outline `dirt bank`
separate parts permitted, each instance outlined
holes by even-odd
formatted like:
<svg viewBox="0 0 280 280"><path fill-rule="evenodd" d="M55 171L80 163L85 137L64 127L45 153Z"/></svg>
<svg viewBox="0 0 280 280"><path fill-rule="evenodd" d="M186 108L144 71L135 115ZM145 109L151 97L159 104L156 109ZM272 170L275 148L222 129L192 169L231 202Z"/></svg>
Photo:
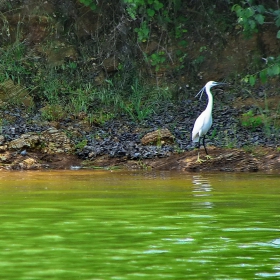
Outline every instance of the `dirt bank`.
<svg viewBox="0 0 280 280"><path fill-rule="evenodd" d="M29 170L52 169L76 169L85 168L90 169L101 168L112 169L116 168L133 169L173 170L194 172L209 171L232 172L246 172L269 171L275 171L280 170L280 152L270 148L257 147L254 151L247 152L241 149L225 149L209 147L209 154L213 158L206 160L203 150L201 153L202 163L197 162L197 150L193 151L173 154L168 157L139 160L130 160L125 157L116 158L112 158L108 156L99 157L93 160L88 161L84 161L73 155L57 154L51 155L35 152L29 152L25 155L7 152L1 155L2 159L6 158L5 163L2 162L1 169L16 170Z"/></svg>
<svg viewBox="0 0 280 280"><path fill-rule="evenodd" d="M207 171L236 172L246 172L269 171L275 171L280 170L280 153L274 149L261 147L257 148L252 152L247 152L241 149L225 149L209 147L209 154L211 155L211 159L207 160L204 156L204 151L200 152L200 157L203 161L201 163L197 162L197 151L193 151L174 154L167 158L163 158L149 159L141 161L127 161L123 159L118 159L113 162L108 158L100 158L93 161L93 165L107 167L114 165L123 166L127 168L151 168L157 170L174 170L194 172Z"/></svg>

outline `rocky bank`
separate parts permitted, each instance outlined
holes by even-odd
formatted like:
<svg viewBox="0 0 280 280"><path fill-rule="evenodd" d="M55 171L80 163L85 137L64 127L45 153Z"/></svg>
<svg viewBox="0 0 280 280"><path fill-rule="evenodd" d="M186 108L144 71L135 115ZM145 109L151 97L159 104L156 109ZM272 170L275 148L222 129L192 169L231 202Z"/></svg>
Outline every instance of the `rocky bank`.
<svg viewBox="0 0 280 280"><path fill-rule="evenodd" d="M280 166L279 136L273 126L260 126L253 129L242 125L239 117L252 106L231 107L227 105L216 95L213 113L213 125L206 140L209 152L212 158L201 163L196 162L198 151L191 142L191 132L193 124L197 116L205 106L206 100L198 101L194 98L175 103L162 104L161 110L141 122L132 121L126 115L121 115L116 119L112 119L100 124L93 123L89 124L82 116L75 118L68 117L59 122L50 122L42 121L38 112L31 113L19 108L9 109L2 112L5 121L2 125L2 133L0 139L0 159L1 169L16 170L50 169L113 168L179 170L196 172L197 171L251 172L260 171L278 171ZM201 158L204 159L204 151L202 146L200 152Z"/></svg>

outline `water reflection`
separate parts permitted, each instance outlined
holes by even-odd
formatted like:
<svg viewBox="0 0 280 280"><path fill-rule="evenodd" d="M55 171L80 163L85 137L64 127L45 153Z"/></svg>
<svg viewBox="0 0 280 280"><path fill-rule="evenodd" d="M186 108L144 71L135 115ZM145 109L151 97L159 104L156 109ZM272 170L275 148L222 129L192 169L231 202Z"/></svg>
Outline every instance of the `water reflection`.
<svg viewBox="0 0 280 280"><path fill-rule="evenodd" d="M213 189L210 183L209 179L206 178L200 175L195 175L197 176L193 176L193 195L196 196L210 196Z"/></svg>
<svg viewBox="0 0 280 280"><path fill-rule="evenodd" d="M194 175L193 178L192 182L193 184L192 195L197 198L211 198L213 189L210 183L209 179L201 175ZM199 199L201 200L196 200L192 203L195 207L196 208L213 208L213 203L209 200Z"/></svg>

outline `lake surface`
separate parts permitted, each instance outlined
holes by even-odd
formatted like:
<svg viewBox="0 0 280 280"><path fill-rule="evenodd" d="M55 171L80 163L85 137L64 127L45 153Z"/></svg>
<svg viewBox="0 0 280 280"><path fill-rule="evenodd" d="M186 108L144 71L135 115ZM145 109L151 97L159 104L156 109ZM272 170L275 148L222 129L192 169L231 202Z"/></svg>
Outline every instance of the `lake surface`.
<svg viewBox="0 0 280 280"><path fill-rule="evenodd" d="M252 173L247 174L220 173L216 174L157 172L93 171L21 172L2 172L0 178L0 279L33 280L43 279L122 280L147 279L151 280L164 279L280 279L280 175Z"/></svg>

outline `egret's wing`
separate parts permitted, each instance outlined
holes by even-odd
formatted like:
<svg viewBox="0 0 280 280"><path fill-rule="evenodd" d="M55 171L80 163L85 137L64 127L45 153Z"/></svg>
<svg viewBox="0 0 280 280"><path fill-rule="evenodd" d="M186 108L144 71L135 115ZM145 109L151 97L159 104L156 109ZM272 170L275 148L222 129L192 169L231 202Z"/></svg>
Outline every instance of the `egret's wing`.
<svg viewBox="0 0 280 280"><path fill-rule="evenodd" d="M201 133L205 120L205 112L204 110L196 120L192 131L192 141L194 142L198 142L200 137L202 136Z"/></svg>

